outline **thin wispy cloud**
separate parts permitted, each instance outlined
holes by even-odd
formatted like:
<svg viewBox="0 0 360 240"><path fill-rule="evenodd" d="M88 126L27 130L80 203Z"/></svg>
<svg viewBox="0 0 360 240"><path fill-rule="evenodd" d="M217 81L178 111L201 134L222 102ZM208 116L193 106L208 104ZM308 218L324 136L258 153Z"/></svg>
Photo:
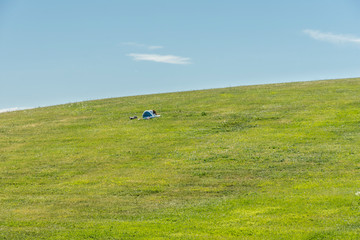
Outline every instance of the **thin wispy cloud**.
<svg viewBox="0 0 360 240"><path fill-rule="evenodd" d="M150 50L162 49L163 47L164 46L154 45L148 45L135 42L125 42L121 43L124 45L140 48Z"/></svg>
<svg viewBox="0 0 360 240"><path fill-rule="evenodd" d="M160 49L164 47L163 46L159 46L153 45L155 46L148 46L147 48L150 50Z"/></svg>
<svg viewBox="0 0 360 240"><path fill-rule="evenodd" d="M190 64L190 58L183 57L171 55L167 55L151 54L145 54L131 53L126 56L129 56L133 58L133 60L138 61L150 61L162 63L177 64Z"/></svg>
<svg viewBox="0 0 360 240"><path fill-rule="evenodd" d="M355 36L347 35L340 34L328 33L321 32L317 30L305 29L307 30L303 30L303 33L307 34L307 35L316 40L329 42L337 44L351 43L356 44L360 44L360 38Z"/></svg>
<svg viewBox="0 0 360 240"><path fill-rule="evenodd" d="M12 108L0 109L0 113L9 112L14 111L21 110L24 108L20 108L16 107L14 108Z"/></svg>

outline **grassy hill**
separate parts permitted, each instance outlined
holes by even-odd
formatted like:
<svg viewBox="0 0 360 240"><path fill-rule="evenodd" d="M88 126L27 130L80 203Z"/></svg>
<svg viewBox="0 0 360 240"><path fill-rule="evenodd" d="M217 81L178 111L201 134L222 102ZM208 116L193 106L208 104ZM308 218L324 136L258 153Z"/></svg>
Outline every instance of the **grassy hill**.
<svg viewBox="0 0 360 240"><path fill-rule="evenodd" d="M356 239L360 238L360 196L355 195L360 189L360 79L336 80L252 86L118 98L76 103L0 114L0 239ZM146 109L156 109L162 117L154 120L130 121L128 116L140 115Z"/></svg>

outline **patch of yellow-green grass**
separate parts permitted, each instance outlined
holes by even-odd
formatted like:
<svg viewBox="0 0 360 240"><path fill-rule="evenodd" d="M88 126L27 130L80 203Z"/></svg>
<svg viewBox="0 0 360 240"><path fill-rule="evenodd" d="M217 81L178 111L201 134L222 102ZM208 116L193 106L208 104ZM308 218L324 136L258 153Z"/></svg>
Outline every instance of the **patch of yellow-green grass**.
<svg viewBox="0 0 360 240"><path fill-rule="evenodd" d="M335 80L251 86L118 98L84 102L0 114L0 238L9 239L355 239L360 237L359 228L360 197L355 194L359 189L360 154L357 150L360 143L360 78ZM155 109L163 116L153 120L130 121L128 116L141 115L145 109Z"/></svg>

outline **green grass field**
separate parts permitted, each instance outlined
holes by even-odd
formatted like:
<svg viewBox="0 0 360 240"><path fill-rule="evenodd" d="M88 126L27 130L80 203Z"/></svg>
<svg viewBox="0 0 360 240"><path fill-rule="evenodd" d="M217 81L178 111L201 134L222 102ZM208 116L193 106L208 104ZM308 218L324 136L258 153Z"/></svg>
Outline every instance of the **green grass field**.
<svg viewBox="0 0 360 240"><path fill-rule="evenodd" d="M117 98L83 102L0 114L0 239L360 239L360 196L355 195L360 189L360 79L335 80L251 86ZM156 109L162 116L153 120L130 121L128 116L140 115L145 109Z"/></svg>

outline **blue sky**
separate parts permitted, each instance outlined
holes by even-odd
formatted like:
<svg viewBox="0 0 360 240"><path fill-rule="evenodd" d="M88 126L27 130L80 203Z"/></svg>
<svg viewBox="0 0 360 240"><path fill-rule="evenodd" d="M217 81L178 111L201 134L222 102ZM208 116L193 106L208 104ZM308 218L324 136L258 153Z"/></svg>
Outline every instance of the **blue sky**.
<svg viewBox="0 0 360 240"><path fill-rule="evenodd" d="M356 0L307 0L301 1L269 0L190 0L173 1L165 0L119 0L115 1L77 0L48 1L44 0L0 0L0 110L38 107L86 100L144 94L258 84L340 78L360 76L360 2Z"/></svg>

